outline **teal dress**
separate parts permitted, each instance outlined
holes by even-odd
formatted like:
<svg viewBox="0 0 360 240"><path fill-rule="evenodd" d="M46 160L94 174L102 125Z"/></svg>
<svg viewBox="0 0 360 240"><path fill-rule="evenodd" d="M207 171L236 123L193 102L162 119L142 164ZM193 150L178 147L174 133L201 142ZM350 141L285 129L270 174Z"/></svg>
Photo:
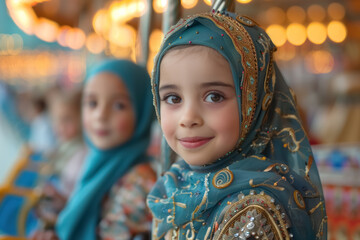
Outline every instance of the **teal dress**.
<svg viewBox="0 0 360 240"><path fill-rule="evenodd" d="M98 239L98 228L101 220L101 216L103 208L103 201L113 186L134 167L147 162L150 160L146 153L150 140L150 134L151 124L154 117L150 87L150 78L145 68L141 67L130 61L126 60L118 60L112 59L103 62L94 68L87 79L89 79L96 74L105 72L114 74L122 79L126 86L130 96L136 119L134 135L127 142L108 150L102 150L97 148L89 139L85 137L89 148L88 153L82 170L82 174L66 206L59 216L55 231L61 240L93 240Z"/></svg>
<svg viewBox="0 0 360 240"><path fill-rule="evenodd" d="M152 79L152 87L157 115L160 119L159 94L158 88L161 60L168 50L178 45L203 45L218 51L230 64L238 100L240 124L240 138L233 150L213 163L205 166L191 166L182 159L173 164L158 181L148 196L147 203L153 213L153 239L301 239L327 239L327 222L324 199L320 180L310 145L296 108L295 98L292 91L286 84L273 59L273 53L276 49L267 34L252 19L228 13L213 12L188 17L179 21L166 35L156 59Z"/></svg>

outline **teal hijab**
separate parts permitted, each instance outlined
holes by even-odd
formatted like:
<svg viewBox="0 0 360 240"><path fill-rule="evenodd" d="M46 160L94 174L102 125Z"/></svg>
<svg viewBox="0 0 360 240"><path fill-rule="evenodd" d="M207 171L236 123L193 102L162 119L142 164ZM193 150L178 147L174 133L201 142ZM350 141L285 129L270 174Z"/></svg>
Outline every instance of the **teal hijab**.
<svg viewBox="0 0 360 240"><path fill-rule="evenodd" d="M232 217L225 212L236 203L241 203L243 208L253 201L269 206L275 204L272 214L281 216L277 222L278 229L286 240L292 236L296 239L326 239L326 221L325 205L320 180L309 142L300 120L292 91L286 84L272 57L275 47L266 33L255 22L248 18L228 13L217 13L213 12L188 17L179 21L166 35L156 59L152 79L152 88L157 116L160 122L159 84L161 60L168 50L174 47L185 45L189 47L199 45L206 46L219 52L230 64L237 96L240 122L240 137L237 144L232 151L211 164L204 166L192 166L181 160L173 164L169 170L157 182L147 199L147 203L153 214L153 239L162 239L171 229L172 235L181 239L217 239L221 228ZM246 234L232 229L234 236L247 238ZM236 208L232 209L234 214L241 209ZM269 196L272 199L267 202L265 196ZM249 199L242 203L242 199Z"/></svg>
<svg viewBox="0 0 360 240"><path fill-rule="evenodd" d="M153 118L152 98L150 88L150 78L145 68L139 66L134 63L127 60L107 60L96 66L87 79L87 81L95 75L105 72L114 74L120 78L125 84L129 93L136 117L135 131L130 140L123 144L115 147L109 150L99 150L87 137L87 141L90 150L83 168L83 173L74 191L65 208L60 214L56 228L56 231L61 240L79 239L94 240L98 238L96 232L100 218L102 201L112 186L134 166L148 160L146 153L150 139L150 129ZM106 78L103 83L106 84Z"/></svg>

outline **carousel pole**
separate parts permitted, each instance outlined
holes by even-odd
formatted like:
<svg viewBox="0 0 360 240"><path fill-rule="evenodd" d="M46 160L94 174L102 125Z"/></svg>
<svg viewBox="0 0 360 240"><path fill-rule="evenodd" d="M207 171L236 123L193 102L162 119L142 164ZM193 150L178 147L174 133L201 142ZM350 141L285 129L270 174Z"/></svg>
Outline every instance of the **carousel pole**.
<svg viewBox="0 0 360 240"><path fill-rule="evenodd" d="M162 29L164 34L168 31L171 26L177 23L177 22L180 18L181 12L181 1L179 0L167 0L167 7L163 15L162 25Z"/></svg>
<svg viewBox="0 0 360 240"><path fill-rule="evenodd" d="M213 0L212 3L212 10L217 11L224 11L235 12L235 4L234 0Z"/></svg>
<svg viewBox="0 0 360 240"><path fill-rule="evenodd" d="M149 38L152 25L153 8L152 7L152 0L144 0L146 4L146 10L144 14L140 17L139 27L138 44L139 53L137 54L137 58L136 60L138 64L144 67L146 67L148 58L149 56Z"/></svg>

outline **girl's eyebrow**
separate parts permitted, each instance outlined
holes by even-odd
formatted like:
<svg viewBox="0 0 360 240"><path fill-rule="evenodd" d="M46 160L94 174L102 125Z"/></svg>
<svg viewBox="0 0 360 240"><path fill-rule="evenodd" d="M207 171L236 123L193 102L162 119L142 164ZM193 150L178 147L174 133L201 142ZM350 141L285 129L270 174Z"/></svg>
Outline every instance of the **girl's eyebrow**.
<svg viewBox="0 0 360 240"><path fill-rule="evenodd" d="M179 89L176 85L172 84L167 84L169 85L164 85L159 88L159 92L163 91L164 90L175 90Z"/></svg>
<svg viewBox="0 0 360 240"><path fill-rule="evenodd" d="M225 87L234 88L234 86L230 84L228 84L223 82L215 81L214 82L210 82L202 83L201 86L204 87L209 87L220 86Z"/></svg>

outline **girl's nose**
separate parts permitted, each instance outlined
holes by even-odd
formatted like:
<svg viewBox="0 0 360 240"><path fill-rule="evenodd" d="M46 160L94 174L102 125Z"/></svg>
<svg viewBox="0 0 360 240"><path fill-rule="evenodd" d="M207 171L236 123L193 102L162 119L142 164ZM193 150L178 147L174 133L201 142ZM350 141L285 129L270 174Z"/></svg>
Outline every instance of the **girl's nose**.
<svg viewBox="0 0 360 240"><path fill-rule="evenodd" d="M184 110L180 118L180 126L190 128L203 125L203 119L201 113L197 107L193 104L188 104L188 106L184 106Z"/></svg>
<svg viewBox="0 0 360 240"><path fill-rule="evenodd" d="M106 106L102 105L99 105L96 110L95 114L97 119L100 120L106 120L108 118L109 112Z"/></svg>

